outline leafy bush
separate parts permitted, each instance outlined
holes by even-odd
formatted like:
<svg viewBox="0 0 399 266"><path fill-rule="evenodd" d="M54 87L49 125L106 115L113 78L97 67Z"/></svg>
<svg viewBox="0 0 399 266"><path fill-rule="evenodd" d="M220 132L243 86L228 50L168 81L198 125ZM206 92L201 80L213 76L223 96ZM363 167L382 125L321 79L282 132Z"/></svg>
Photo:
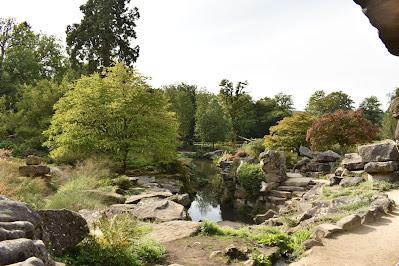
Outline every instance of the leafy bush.
<svg viewBox="0 0 399 266"><path fill-rule="evenodd" d="M270 134L265 137L264 144L267 149L286 151L291 152L295 152L299 153L300 146L307 146L308 144L306 139L306 135L308 130L316 118L306 113L297 113L291 117L287 117L282 120L275 126L270 129Z"/></svg>
<svg viewBox="0 0 399 266"><path fill-rule="evenodd" d="M133 220L127 216L116 216L110 219L102 219L97 225L102 234L96 237L90 237L76 247L68 254L60 258L61 261L70 265L78 266L95 265L134 266L145 265L159 262L162 257L165 253L165 249L157 243L145 238L146 229L138 225L137 221Z"/></svg>
<svg viewBox="0 0 399 266"><path fill-rule="evenodd" d="M200 230L199 230L201 234L208 236L220 235L224 235L226 234L224 230L214 222L204 221L206 222L201 223Z"/></svg>
<svg viewBox="0 0 399 266"><path fill-rule="evenodd" d="M323 150L334 149L335 144L344 149L357 144L360 144L370 142L377 139L379 130L375 125L364 117L362 111L349 111L339 110L337 112L325 115L321 117L313 123L312 127L307 131L307 139L311 144L313 150Z"/></svg>
<svg viewBox="0 0 399 266"><path fill-rule="evenodd" d="M265 179L265 177L259 164L254 164L244 163L242 164L241 164L238 170L238 175L239 181L240 183L248 194L249 198L255 198L259 195L260 187L261 189L261 184Z"/></svg>
<svg viewBox="0 0 399 266"><path fill-rule="evenodd" d="M290 236L290 240L288 246L291 252L290 258L293 259L300 257L305 251L304 246L304 242L309 239L311 238L312 234L309 230L302 230L296 232Z"/></svg>
<svg viewBox="0 0 399 266"><path fill-rule="evenodd" d="M243 145L241 148L244 152L255 158L258 158L260 154L261 153L265 151L265 148L263 139L257 139Z"/></svg>

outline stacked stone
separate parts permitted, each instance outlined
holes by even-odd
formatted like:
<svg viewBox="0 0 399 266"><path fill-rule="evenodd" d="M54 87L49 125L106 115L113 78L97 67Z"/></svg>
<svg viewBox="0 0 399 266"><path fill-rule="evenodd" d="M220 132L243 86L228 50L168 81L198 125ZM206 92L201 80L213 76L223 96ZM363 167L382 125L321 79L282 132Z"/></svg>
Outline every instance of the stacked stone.
<svg viewBox="0 0 399 266"><path fill-rule="evenodd" d="M88 235L88 229L86 221L79 215L73 212L67 210L55 211L43 211L35 212L24 203L16 202L0 196L0 265L18 266L45 266L64 265L59 263L54 262L49 255L48 250L51 249L54 254L60 255L69 248L73 247Z"/></svg>
<svg viewBox="0 0 399 266"><path fill-rule="evenodd" d="M399 154L398 147L395 142L391 141L385 141L385 142L376 144L360 146L359 149L359 154L364 164L364 171L369 174L367 179L372 180L394 181L398 178L399 160Z"/></svg>
<svg viewBox="0 0 399 266"><path fill-rule="evenodd" d="M341 159L340 155L330 150L323 152L313 152L309 150L309 149L305 147L300 147L300 153L305 157L300 161L298 162L294 169L307 176L316 177L329 173L330 173L333 167L334 163Z"/></svg>
<svg viewBox="0 0 399 266"><path fill-rule="evenodd" d="M31 155L27 157L26 161L26 165L24 166L19 167L19 172L21 176L32 177L43 177L49 174L51 169L47 166L43 165L42 164L41 158L36 156Z"/></svg>

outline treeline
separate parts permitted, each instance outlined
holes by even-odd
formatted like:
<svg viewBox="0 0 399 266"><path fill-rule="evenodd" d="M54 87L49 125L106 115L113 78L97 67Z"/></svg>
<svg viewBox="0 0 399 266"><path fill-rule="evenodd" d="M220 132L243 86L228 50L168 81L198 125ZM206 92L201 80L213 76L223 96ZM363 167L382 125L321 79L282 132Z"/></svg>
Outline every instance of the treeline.
<svg viewBox="0 0 399 266"><path fill-rule="evenodd" d="M248 93L248 82L234 83L228 80L222 80L219 85L219 93L215 94L199 89L194 85L182 83L153 89L133 65L139 55L139 47L134 45L136 21L141 16L136 8L129 8L129 0L89 0L80 8L84 15L81 22L67 27L67 41L65 46L56 37L34 32L27 22L20 23L11 18L0 20L0 148L10 148L18 155L37 153L49 154L57 160L72 161L93 155L110 157L124 168L132 161L167 161L176 158L176 147L190 146L197 141L214 143L266 137L266 144L273 148L295 151L302 145L310 145L317 149L335 145L345 145L374 139L378 136L391 137L396 124L388 113L383 113L377 97L366 98L356 111L349 96L342 92L327 93L318 90L310 99L305 113L293 111L293 97L280 93L271 98L267 97L255 101ZM346 131L342 128L355 129L357 131Z"/></svg>

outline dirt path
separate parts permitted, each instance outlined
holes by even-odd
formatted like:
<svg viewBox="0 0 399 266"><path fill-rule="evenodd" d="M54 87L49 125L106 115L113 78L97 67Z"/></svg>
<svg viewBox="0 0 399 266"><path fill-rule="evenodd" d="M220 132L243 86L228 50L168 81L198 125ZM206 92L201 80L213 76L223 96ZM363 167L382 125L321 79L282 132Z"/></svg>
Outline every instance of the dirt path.
<svg viewBox="0 0 399 266"><path fill-rule="evenodd" d="M309 256L296 263L290 265L301 266L396 266L399 262L399 206L390 216L385 216L378 222L370 226L363 226L349 234L339 235L334 239L323 240L324 247L314 247ZM389 197L399 204L399 189L388 193Z"/></svg>

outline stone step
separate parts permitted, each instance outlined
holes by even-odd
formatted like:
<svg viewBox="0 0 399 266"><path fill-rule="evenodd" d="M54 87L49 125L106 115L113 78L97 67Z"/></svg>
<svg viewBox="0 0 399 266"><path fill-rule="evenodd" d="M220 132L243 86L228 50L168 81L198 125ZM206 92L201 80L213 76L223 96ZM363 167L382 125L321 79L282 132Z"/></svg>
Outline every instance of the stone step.
<svg viewBox="0 0 399 266"><path fill-rule="evenodd" d="M297 197L302 198L305 193L306 192L300 191L296 191L292 193L293 197Z"/></svg>
<svg viewBox="0 0 399 266"><path fill-rule="evenodd" d="M272 196L283 198L284 198L288 199L292 197L292 193L287 191L273 190L272 190L268 193Z"/></svg>
<svg viewBox="0 0 399 266"><path fill-rule="evenodd" d="M312 179L313 178L297 177L295 178L291 178L287 179L284 183L284 186L291 186L302 187L306 187L311 184L313 184Z"/></svg>
<svg viewBox="0 0 399 266"><path fill-rule="evenodd" d="M285 203L287 199L285 198L278 197L272 196L268 196L267 199L268 200L277 205L283 204Z"/></svg>
<svg viewBox="0 0 399 266"><path fill-rule="evenodd" d="M303 187L291 186L279 186L277 189L281 191L287 191L291 192L298 191L303 191L307 190Z"/></svg>

